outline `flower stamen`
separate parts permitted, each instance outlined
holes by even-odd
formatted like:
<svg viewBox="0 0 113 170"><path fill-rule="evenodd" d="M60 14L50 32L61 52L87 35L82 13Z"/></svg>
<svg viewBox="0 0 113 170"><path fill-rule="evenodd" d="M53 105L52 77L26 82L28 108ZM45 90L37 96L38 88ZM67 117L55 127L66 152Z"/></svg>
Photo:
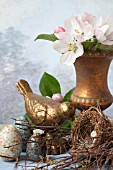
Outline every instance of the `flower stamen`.
<svg viewBox="0 0 113 170"><path fill-rule="evenodd" d="M73 51L75 54L78 48L75 43L73 44L69 44L68 47L68 51Z"/></svg>
<svg viewBox="0 0 113 170"><path fill-rule="evenodd" d="M76 29L75 28L75 33L80 34L80 32Z"/></svg>

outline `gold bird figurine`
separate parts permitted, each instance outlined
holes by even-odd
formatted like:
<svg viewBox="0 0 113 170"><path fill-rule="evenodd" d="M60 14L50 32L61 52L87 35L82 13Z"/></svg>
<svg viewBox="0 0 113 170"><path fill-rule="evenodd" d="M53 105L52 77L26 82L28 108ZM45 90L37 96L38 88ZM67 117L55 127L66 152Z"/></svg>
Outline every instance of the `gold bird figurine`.
<svg viewBox="0 0 113 170"><path fill-rule="evenodd" d="M23 96L25 101L25 105L26 111L34 124L41 125L45 125L60 124L66 120L67 119L73 119L75 112L75 107L71 102L67 102L59 103L50 98L49 98L35 94L34 94L27 81L23 80L19 80L19 81L16 85L16 86L19 91Z"/></svg>

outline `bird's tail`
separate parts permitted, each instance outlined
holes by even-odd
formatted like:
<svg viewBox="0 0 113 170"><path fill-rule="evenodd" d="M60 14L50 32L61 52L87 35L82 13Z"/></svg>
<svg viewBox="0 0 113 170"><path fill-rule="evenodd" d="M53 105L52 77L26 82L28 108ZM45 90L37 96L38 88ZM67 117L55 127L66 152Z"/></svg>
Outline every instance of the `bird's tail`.
<svg viewBox="0 0 113 170"><path fill-rule="evenodd" d="M32 92L32 91L27 81L23 80L19 80L16 84L16 86L18 90L20 93L21 94L25 97L27 94L27 93Z"/></svg>

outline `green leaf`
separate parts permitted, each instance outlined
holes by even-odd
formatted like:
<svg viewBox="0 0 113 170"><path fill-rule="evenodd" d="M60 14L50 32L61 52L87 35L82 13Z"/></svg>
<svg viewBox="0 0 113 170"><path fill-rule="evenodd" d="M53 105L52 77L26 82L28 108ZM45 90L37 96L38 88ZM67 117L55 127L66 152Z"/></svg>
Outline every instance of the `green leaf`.
<svg viewBox="0 0 113 170"><path fill-rule="evenodd" d="M97 49L100 50L113 50L113 45L109 46L107 45L99 44Z"/></svg>
<svg viewBox="0 0 113 170"><path fill-rule="evenodd" d="M75 121L75 118L73 121L67 120L64 121L61 125L61 127L65 127L66 129L66 127L71 128L73 125Z"/></svg>
<svg viewBox="0 0 113 170"><path fill-rule="evenodd" d="M59 126L61 127L70 128L71 129L75 122L77 117L76 113L75 111L74 120L70 121L72 120L66 120ZM62 130L65 131L65 130L66 129Z"/></svg>
<svg viewBox="0 0 113 170"><path fill-rule="evenodd" d="M70 99L71 95L73 92L75 88L73 88L67 93L66 94L63 99L63 102L67 102L66 101L70 102Z"/></svg>
<svg viewBox="0 0 113 170"><path fill-rule="evenodd" d="M61 125L61 127L70 127L70 121L69 120L65 120Z"/></svg>
<svg viewBox="0 0 113 170"><path fill-rule="evenodd" d="M95 48L98 43L97 39L95 37L92 42L92 40L88 40L82 43L83 46L85 50L95 50Z"/></svg>
<svg viewBox="0 0 113 170"><path fill-rule="evenodd" d="M42 96L47 96L52 97L53 94L57 93L61 93L61 90L60 85L57 79L51 75L45 72L42 77L40 81L39 87L40 93L41 91Z"/></svg>
<svg viewBox="0 0 113 170"><path fill-rule="evenodd" d="M62 132L66 132L66 133L70 132L70 121L71 122L70 120L66 120L59 126L62 128L62 127L65 128L69 128L69 129L62 129L61 130Z"/></svg>
<svg viewBox="0 0 113 170"><path fill-rule="evenodd" d="M26 113L24 116L26 120L30 123L31 126L35 126L35 123L34 125L28 114Z"/></svg>
<svg viewBox="0 0 113 170"><path fill-rule="evenodd" d="M37 36L35 40L35 41L39 39L42 39L50 41L55 41L59 39L53 34L41 34Z"/></svg>
<svg viewBox="0 0 113 170"><path fill-rule="evenodd" d="M73 126L75 122L77 117L76 112L75 113L74 120L72 121L70 121L70 128L72 128L72 126Z"/></svg>
<svg viewBox="0 0 113 170"><path fill-rule="evenodd" d="M95 37L92 42L92 40L88 40L82 43L83 46L85 50L113 50L113 45L109 46L110 45L106 45L99 43L97 39Z"/></svg>
<svg viewBox="0 0 113 170"><path fill-rule="evenodd" d="M70 128L73 126L74 122L75 121L71 121L70 124Z"/></svg>

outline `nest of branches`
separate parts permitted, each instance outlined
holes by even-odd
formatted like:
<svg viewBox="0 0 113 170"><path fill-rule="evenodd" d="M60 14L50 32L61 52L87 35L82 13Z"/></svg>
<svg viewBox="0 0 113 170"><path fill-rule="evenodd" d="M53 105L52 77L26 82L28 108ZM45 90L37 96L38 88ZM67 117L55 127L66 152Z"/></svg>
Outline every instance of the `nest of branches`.
<svg viewBox="0 0 113 170"><path fill-rule="evenodd" d="M49 166L53 165L53 169L61 170L66 168L71 170L70 165L74 169L90 170L99 168L100 169L104 168L106 165L109 170L113 170L113 126L110 120L104 114L100 109L100 108L95 107L91 107L87 110L82 112L81 113L77 119L76 119L72 129L54 124L50 126L31 126L28 121L19 122L14 123L19 126L21 130L27 131L28 130L30 134L33 130L40 129L44 131L44 132L45 133L41 134L40 133L41 143L37 140L37 142L30 138L30 139L25 138L26 143L31 146L34 145L34 148L36 143L42 147L44 142L47 150L46 154L49 155L57 154L68 153L68 156L62 156L61 160L51 158L49 159L44 157L38 153L34 152L36 148L31 149L30 153L40 157L40 163L41 161L42 165L33 166L35 170L40 170L46 168L48 169ZM27 161L39 162L39 160L37 160L33 158L26 154L26 158L24 158L20 156L17 162L17 157L12 159L16 160L15 166L24 166L19 164L18 163L19 160L25 160L25 168L27 167L26 162ZM7 158L11 158L11 157L4 156L0 155L2 157ZM71 138L70 135L70 129L71 131ZM13 147L13 145L8 147Z"/></svg>
<svg viewBox="0 0 113 170"><path fill-rule="evenodd" d="M88 110L81 112L80 116L76 119L74 126L72 128L71 132L72 144L73 154L76 159L82 157L82 163L83 167L88 167L86 168L90 169L98 167L101 168L104 166L108 165L113 168L113 127L110 121L99 108L94 107L90 107Z"/></svg>

